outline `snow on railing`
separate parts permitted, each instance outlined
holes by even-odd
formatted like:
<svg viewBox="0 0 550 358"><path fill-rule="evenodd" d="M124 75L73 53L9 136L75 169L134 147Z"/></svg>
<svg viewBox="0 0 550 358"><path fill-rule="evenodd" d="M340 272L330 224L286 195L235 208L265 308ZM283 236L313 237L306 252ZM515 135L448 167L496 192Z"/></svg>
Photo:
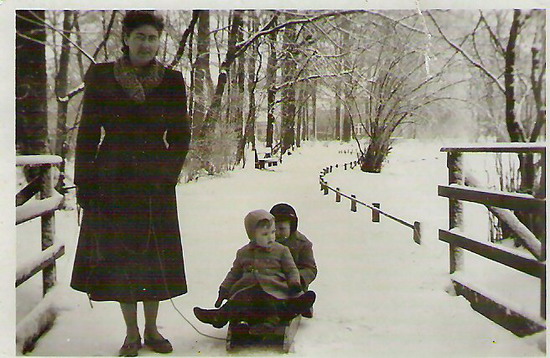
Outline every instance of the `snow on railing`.
<svg viewBox="0 0 550 358"><path fill-rule="evenodd" d="M58 209L62 206L64 200L64 196L55 190L51 197L44 199L40 200L32 199L21 205L16 208L16 224L20 224L30 220L53 212Z"/></svg>
<svg viewBox="0 0 550 358"><path fill-rule="evenodd" d="M57 288L54 288L47 293L43 298L16 326L16 351L24 354L33 350L36 342L44 332L48 330L53 324L57 315L58 310L55 304L57 296Z"/></svg>
<svg viewBox="0 0 550 358"><path fill-rule="evenodd" d="M450 272L456 293L465 297L477 311L518 335L532 334L546 328L540 325L540 320L534 321L529 317L517 312L512 312L510 308L500 304L492 297L471 286L467 281L454 279L464 266L464 249L540 279L540 316L544 322L546 315L546 227L544 234L538 237L525 226L516 216L512 210L520 210L545 217L546 198L537 198L531 195L498 191L483 188L472 174L465 171L463 167L462 153L485 153L489 152L506 153L539 153L542 157L542 186L546 186L545 179L545 145L540 143L493 143L485 145L471 145L447 147L440 148L442 152L447 152L447 164L449 176L448 185L439 185L438 194L449 199L449 230L439 230L439 240L449 243L450 261ZM515 250L506 249L502 246L478 241L460 234L463 228L463 201L484 205L492 213L509 227L533 256L528 256Z"/></svg>
<svg viewBox="0 0 550 358"><path fill-rule="evenodd" d="M372 222L380 222L380 214L388 218L412 229L413 231L413 238L414 242L420 245L421 243L421 224L417 221L411 223L394 215L388 213L380 209L380 203L373 203L371 205L357 199L357 197L353 194L348 195L344 193L337 187L335 188L330 186L325 179L325 175L332 172L334 168L339 168L338 164L325 167L320 173L319 182L324 195L328 195L328 191L334 191L336 202L341 202L342 197L349 199L351 203L350 211L356 212L358 204L369 208L372 212ZM342 164L343 170L352 169L359 164L358 160L353 161Z"/></svg>
<svg viewBox="0 0 550 358"><path fill-rule="evenodd" d="M474 153L472 152L484 153L488 152L499 153L544 153L546 148L544 143L536 143L514 142L512 143L506 143L468 144L446 147L442 147L440 151L445 152L458 152L462 153L467 152Z"/></svg>
<svg viewBox="0 0 550 358"><path fill-rule="evenodd" d="M42 252L38 255L29 259L25 264L17 267L16 282L16 288L39 272L43 272L43 300L17 325L16 338L18 351L23 354L32 350L36 342L43 333L47 331L55 319L56 311L53 307L53 291L56 279L56 260L64 254L64 244L55 242L55 213L63 204L64 196L54 189L54 174L51 166L62 163L62 157L51 155L28 155L16 157L16 166L31 166L40 168L37 177L30 179L28 184L16 196L16 224L20 224L29 220L39 217L41 218L41 240ZM40 200L32 197L40 195Z"/></svg>
<svg viewBox="0 0 550 358"><path fill-rule="evenodd" d="M63 243L55 243L55 244L42 251L39 255L35 256L30 260L25 262L23 265L18 265L16 272L16 288L46 267L51 265L53 263L64 254L65 247Z"/></svg>
<svg viewBox="0 0 550 358"><path fill-rule="evenodd" d="M61 164L63 160L60 156L54 155L20 155L16 157L16 166L41 166L48 165L46 166Z"/></svg>

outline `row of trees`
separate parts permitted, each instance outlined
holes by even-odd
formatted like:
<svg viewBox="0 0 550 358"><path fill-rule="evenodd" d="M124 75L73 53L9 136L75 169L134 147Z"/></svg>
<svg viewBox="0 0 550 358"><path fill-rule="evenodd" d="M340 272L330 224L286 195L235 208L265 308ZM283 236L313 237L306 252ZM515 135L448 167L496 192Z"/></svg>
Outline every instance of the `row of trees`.
<svg viewBox="0 0 550 358"><path fill-rule="evenodd" d="M158 57L165 63L183 71L186 76L190 111L193 121L192 171L220 172L244 163L246 144L254 146L259 142L284 152L317 135L356 143L361 154L362 170L372 172L380 171L396 134L408 132L406 128L432 128L432 135L444 132L433 128L455 128L469 126L479 136L515 141L537 141L544 135L545 115L545 13L538 10L463 11L430 11L423 14L415 11L266 11L248 10L220 11L162 11L167 25ZM17 45L17 149L22 154L49 151L70 159L74 147L83 77L90 62L110 61L120 56L122 11L51 11L23 10L16 13ZM522 191L530 192L535 186L535 164L532 156L521 155Z"/></svg>

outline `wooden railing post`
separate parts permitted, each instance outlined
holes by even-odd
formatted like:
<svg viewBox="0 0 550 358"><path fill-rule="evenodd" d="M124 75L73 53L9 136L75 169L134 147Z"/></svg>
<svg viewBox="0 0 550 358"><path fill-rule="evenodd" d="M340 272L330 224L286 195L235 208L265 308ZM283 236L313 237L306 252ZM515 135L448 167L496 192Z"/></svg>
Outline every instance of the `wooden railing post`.
<svg viewBox="0 0 550 358"><path fill-rule="evenodd" d="M546 320L546 272L547 271L543 270L541 278L540 302L541 306L541 317Z"/></svg>
<svg viewBox="0 0 550 358"><path fill-rule="evenodd" d="M462 153L455 151L449 151L447 157L447 164L449 176L449 184L464 184L463 172L462 168L463 164L462 157ZM463 205L459 200L453 199L449 199L449 230L453 230L454 228L462 229L463 225ZM450 274L462 269L464 260L463 255L463 251L461 248L451 244L449 245L450 255Z"/></svg>
<svg viewBox="0 0 550 358"><path fill-rule="evenodd" d="M55 232L55 211L50 212L41 216L41 242L42 250L45 250L54 244ZM44 199L52 196L54 191L53 172L51 165L44 168L42 175L42 187L40 193L40 198ZM53 260L52 264L43 269L43 296L54 286L56 279L56 269L55 260Z"/></svg>
<svg viewBox="0 0 550 358"><path fill-rule="evenodd" d="M420 245L421 243L421 223L417 221L415 221L414 224L413 238L414 242L415 242Z"/></svg>
<svg viewBox="0 0 550 358"><path fill-rule="evenodd" d="M357 205L356 196L353 194L351 194L351 211L353 212L357 212Z"/></svg>
<svg viewBox="0 0 550 358"><path fill-rule="evenodd" d="M336 190L336 202L341 202L341 197L340 188L337 187Z"/></svg>
<svg viewBox="0 0 550 358"><path fill-rule="evenodd" d="M540 191L540 196L544 199L546 199L546 156L544 151L541 155L541 168ZM541 238L541 261L546 261L546 250L547 246L546 237L547 230L546 215L546 210L542 210L540 214L542 225L544 225L544 234Z"/></svg>
<svg viewBox="0 0 550 358"><path fill-rule="evenodd" d="M328 183L326 182L324 182L324 193L322 194L327 195L328 195L328 191L329 191L328 187Z"/></svg>
<svg viewBox="0 0 550 358"><path fill-rule="evenodd" d="M376 222L376 223L380 222L380 215L379 211L376 210L372 210L372 222ZM380 203L372 203L372 206L379 209L380 207Z"/></svg>

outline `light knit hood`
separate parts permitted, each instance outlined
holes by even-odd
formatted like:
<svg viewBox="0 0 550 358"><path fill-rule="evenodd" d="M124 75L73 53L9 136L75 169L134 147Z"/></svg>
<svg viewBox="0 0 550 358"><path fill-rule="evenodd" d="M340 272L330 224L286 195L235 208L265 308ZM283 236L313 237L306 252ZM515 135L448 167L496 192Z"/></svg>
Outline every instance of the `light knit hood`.
<svg viewBox="0 0 550 358"><path fill-rule="evenodd" d="M248 213L244 219L244 223L247 234L250 240L254 240L254 236L255 230L257 223L261 220L266 219L273 223L274 223L274 216L268 212L264 210L260 209L261 210L255 210Z"/></svg>

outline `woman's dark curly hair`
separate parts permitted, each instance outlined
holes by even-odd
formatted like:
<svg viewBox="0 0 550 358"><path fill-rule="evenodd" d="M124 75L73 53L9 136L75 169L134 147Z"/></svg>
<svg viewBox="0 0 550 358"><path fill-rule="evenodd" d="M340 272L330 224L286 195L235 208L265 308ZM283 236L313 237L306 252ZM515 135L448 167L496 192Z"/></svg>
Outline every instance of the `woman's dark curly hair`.
<svg viewBox="0 0 550 358"><path fill-rule="evenodd" d="M130 10L126 12L125 16L122 21L122 28L123 36L129 36L132 31L144 25L150 25L157 29L160 36L164 28L164 22L162 17L158 15L152 10ZM128 54L128 49L123 40L122 49L123 53Z"/></svg>

